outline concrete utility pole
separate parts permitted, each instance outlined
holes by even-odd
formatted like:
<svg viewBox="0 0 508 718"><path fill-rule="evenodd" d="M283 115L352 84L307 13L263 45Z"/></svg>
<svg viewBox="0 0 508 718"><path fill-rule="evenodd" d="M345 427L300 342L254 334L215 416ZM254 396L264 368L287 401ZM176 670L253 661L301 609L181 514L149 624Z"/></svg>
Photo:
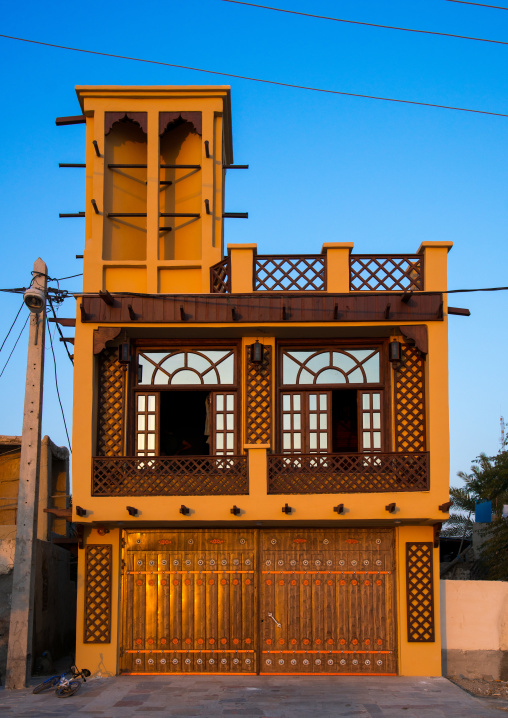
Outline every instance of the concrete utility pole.
<svg viewBox="0 0 508 718"><path fill-rule="evenodd" d="M27 686L31 676L36 545L37 533L37 512L39 480L45 332L46 310L47 266L40 258L34 262L32 286L25 295L25 302L31 311L30 322L21 451L15 552L6 675L6 689L20 689Z"/></svg>

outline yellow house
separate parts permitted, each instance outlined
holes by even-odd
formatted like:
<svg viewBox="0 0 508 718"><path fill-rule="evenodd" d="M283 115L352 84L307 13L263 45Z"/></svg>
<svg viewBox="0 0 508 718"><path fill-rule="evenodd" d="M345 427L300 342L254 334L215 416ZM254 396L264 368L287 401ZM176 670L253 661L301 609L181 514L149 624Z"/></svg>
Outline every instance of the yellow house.
<svg viewBox="0 0 508 718"><path fill-rule="evenodd" d="M86 123L86 196L83 294L77 297L74 403L73 521L80 524L77 664L104 674L284 674L441 675L437 534L448 509L449 444L448 427L447 255L452 242L424 242L413 255L354 255L352 242L326 243L317 255L258 255L254 244L224 246L224 186L227 170L234 170L229 86L81 87L76 91Z"/></svg>

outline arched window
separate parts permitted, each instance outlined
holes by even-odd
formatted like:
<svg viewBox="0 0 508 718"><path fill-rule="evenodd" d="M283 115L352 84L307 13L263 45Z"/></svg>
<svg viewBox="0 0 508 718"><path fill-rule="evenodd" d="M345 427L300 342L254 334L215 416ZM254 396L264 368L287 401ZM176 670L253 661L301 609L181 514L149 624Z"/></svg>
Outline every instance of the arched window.
<svg viewBox="0 0 508 718"><path fill-rule="evenodd" d="M280 394L281 426L281 452L286 453L339 453L378 452L383 450L382 420L383 404L383 389L380 346L371 346L355 348L334 346L309 350L301 348L282 348Z"/></svg>

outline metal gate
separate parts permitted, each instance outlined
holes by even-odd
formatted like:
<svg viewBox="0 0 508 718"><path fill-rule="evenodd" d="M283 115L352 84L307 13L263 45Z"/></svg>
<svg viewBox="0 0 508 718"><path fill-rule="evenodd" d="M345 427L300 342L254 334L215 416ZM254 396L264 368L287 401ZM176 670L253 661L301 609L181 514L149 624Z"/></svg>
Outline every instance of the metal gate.
<svg viewBox="0 0 508 718"><path fill-rule="evenodd" d="M394 532L389 529L220 529L214 530L191 529L128 531L124 533L121 672L141 674L181 673L226 674L397 674L394 563Z"/></svg>

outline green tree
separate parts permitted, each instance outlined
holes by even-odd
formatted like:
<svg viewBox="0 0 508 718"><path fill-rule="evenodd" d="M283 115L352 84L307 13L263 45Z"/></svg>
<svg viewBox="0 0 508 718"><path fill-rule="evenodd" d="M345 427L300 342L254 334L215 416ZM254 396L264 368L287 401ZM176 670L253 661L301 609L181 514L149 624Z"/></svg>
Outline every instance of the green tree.
<svg viewBox="0 0 508 718"><path fill-rule="evenodd" d="M467 538L471 538L473 525L472 517L476 502L492 501L493 521L484 531L485 541L482 548L482 556L489 579L508 580L508 519L502 517L503 505L508 504L508 442L506 442L495 457L482 454L475 459L471 468L471 473L459 472L458 475L464 483L464 487L451 487L450 496L453 503L453 510L448 521L444 524L443 535Z"/></svg>

